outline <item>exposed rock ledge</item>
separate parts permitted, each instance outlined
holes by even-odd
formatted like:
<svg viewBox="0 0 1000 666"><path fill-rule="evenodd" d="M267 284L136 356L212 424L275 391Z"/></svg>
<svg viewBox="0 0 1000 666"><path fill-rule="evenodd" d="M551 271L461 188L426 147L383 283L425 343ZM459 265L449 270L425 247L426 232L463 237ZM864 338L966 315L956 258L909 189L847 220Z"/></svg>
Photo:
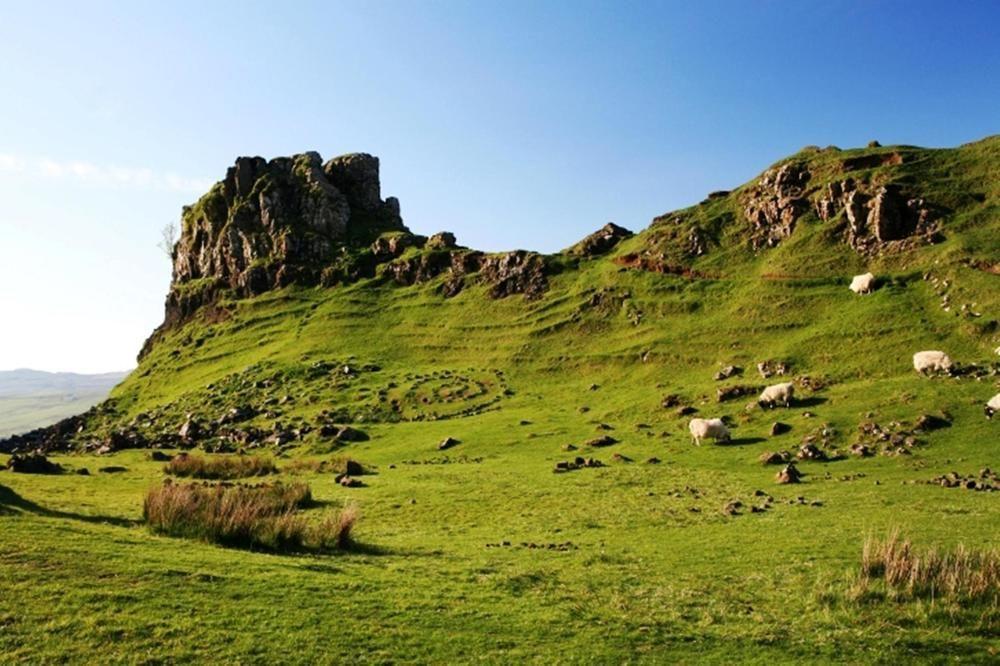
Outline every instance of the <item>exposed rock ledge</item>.
<svg viewBox="0 0 1000 666"><path fill-rule="evenodd" d="M455 296L473 273L495 299L518 293L535 299L547 290L547 261L539 254L521 251L489 255L459 247L452 232L441 232L428 237L412 234L402 222L399 201L392 197L382 199L378 158L360 152L323 161L317 152L267 160L260 157L239 157L220 182L193 205L183 208L181 237L173 249L173 280L166 300L164 322L144 344L140 359L148 353L155 341L166 331L199 314L219 320L228 314L215 306L222 292L247 297L293 284L332 286L383 275L402 285L423 282L447 272L441 291L445 296Z"/></svg>
<svg viewBox="0 0 1000 666"><path fill-rule="evenodd" d="M842 211L847 224L844 240L860 253L869 254L905 247L908 242L933 242L938 234L934 222L941 212L922 198L907 195L903 187L897 184L861 183L850 177L829 183L824 187L808 188L812 175L804 164L792 162L768 170L742 196L743 213L750 224L750 243L755 250L775 246L792 234L799 219L812 209L821 221L831 221ZM902 161L898 154L880 159L879 164L895 165ZM843 168L858 168L854 163Z"/></svg>

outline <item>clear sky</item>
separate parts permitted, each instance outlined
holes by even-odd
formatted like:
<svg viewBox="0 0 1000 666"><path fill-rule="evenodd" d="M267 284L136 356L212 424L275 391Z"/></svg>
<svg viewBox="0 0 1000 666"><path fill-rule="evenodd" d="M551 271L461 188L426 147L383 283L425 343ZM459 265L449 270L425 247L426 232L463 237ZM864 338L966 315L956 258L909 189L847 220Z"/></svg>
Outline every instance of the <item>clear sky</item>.
<svg viewBox="0 0 1000 666"><path fill-rule="evenodd" d="M640 230L656 215L698 201L711 190L735 187L781 157L807 144L857 146L869 140L948 147L1000 132L1000 2L837 1L733 2L441 2L19 2L0 0L0 367L95 372L130 368L142 341L160 321L171 267L157 246L160 230L217 179L238 155L278 156L315 149L325 157L359 150L381 157L383 193L400 197L404 221L417 233L452 230L463 244L485 250L524 248L554 252L610 220Z"/></svg>

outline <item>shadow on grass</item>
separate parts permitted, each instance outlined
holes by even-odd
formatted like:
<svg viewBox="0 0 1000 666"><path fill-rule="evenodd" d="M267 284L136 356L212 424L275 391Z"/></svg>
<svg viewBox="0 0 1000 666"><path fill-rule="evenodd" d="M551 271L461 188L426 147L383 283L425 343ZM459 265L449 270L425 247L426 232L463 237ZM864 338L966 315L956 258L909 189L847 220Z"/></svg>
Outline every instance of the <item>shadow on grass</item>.
<svg viewBox="0 0 1000 666"><path fill-rule="evenodd" d="M388 556L402 554L390 549L365 543L353 542L345 548L326 551L287 551L283 552L265 551L273 555L298 559L312 559L313 561L299 565L300 568L311 572L332 574L343 573L341 569L330 563L331 558L349 557L353 555L374 556Z"/></svg>
<svg viewBox="0 0 1000 666"><path fill-rule="evenodd" d="M767 441L765 438L759 437L745 437L741 438L734 438L719 445L726 447L733 446L746 446L761 443Z"/></svg>
<svg viewBox="0 0 1000 666"><path fill-rule="evenodd" d="M812 396L804 398L796 398L792 406L794 408L815 407L828 402L828 398L820 396Z"/></svg>
<svg viewBox="0 0 1000 666"><path fill-rule="evenodd" d="M97 524L108 524L121 527L132 527L140 524L140 521L114 517L95 515L90 515L47 509L19 495L13 490L0 484L0 515L9 515L22 512L45 517L62 518Z"/></svg>

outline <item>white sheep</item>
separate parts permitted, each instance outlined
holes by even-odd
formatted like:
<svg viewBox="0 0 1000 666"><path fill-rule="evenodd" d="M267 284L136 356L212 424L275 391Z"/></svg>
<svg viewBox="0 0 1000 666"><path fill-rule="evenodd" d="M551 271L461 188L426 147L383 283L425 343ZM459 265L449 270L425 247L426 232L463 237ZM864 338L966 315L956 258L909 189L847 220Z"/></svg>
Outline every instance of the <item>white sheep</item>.
<svg viewBox="0 0 1000 666"><path fill-rule="evenodd" d="M786 382L769 386L763 390L758 399L758 403L761 407L772 408L777 404L781 404L785 407L790 407L794 394L794 384L791 382Z"/></svg>
<svg viewBox="0 0 1000 666"><path fill-rule="evenodd" d="M993 415L998 411L1000 411L1000 392L987 402L984 410L986 415L987 419L992 419Z"/></svg>
<svg viewBox="0 0 1000 666"><path fill-rule="evenodd" d="M695 444L700 446L702 438L711 438L717 441L729 441L731 438L730 432L721 419L717 418L710 419L694 418L689 422L689 429Z"/></svg>
<svg viewBox="0 0 1000 666"><path fill-rule="evenodd" d="M875 281L875 277L871 272L860 275L854 276L850 285L850 290L857 294L870 294L874 289Z"/></svg>
<svg viewBox="0 0 1000 666"><path fill-rule="evenodd" d="M945 372L949 375L953 367L953 363L950 357L943 351L923 351L915 353L913 357L913 364L916 371L922 374Z"/></svg>

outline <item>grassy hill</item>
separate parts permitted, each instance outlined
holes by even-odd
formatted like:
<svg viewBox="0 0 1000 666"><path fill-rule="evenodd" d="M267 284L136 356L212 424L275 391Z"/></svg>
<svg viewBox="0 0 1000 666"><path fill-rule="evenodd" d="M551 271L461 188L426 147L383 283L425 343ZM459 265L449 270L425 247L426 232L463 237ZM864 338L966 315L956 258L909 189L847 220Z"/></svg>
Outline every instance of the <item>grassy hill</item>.
<svg viewBox="0 0 1000 666"><path fill-rule="evenodd" d="M0 371L0 438L49 425L67 417L80 413L105 399L112 388L125 377L127 373L108 373L96 375L84 375L72 373L50 373L23 369L10 371Z"/></svg>
<svg viewBox="0 0 1000 666"><path fill-rule="evenodd" d="M84 660L97 652L110 661L374 661L795 662L995 659L1000 642L997 605L856 589L863 540L898 529L923 546L995 548L1000 494L930 483L950 471L972 476L999 464L1000 422L983 419L983 404L999 390L996 349L1000 341L1000 138L951 149L878 147L849 151L809 149L783 160L749 184L655 220L650 227L597 256L565 253L545 258L547 290L537 297L490 298L491 284L471 274L456 296L442 294L448 271L402 287L382 270L331 286L291 285L252 296L223 288L212 305L159 332L136 369L68 441L83 448L126 426L152 446L180 444L176 432L190 418L208 424L237 409L239 432L221 431L198 444L207 450L262 450L276 455L282 478L307 480L318 500L336 508L354 502L363 514L356 532L363 548L337 556L288 556L236 550L150 534L141 523L143 493L164 474L140 449L104 455L61 453L52 459L92 475L0 475L0 584L10 602L0 609L0 649L12 659ZM819 202L848 177L871 201L886 184L898 188L899 214L877 230L854 227L842 203L819 215ZM799 462L803 483L779 486L761 453L798 450L805 441L819 446L832 460ZM341 488L330 474L293 468L293 461L347 455L374 470L361 487ZM705 417L726 417L734 438L729 444L692 446L682 405ZM914 351L945 349L964 370L953 377L922 378L911 367ZM795 379L799 400L791 409L763 410L753 402L760 387ZM880 288L860 297L846 289L852 275L869 269L880 278ZM790 190L765 184L788 163L810 173ZM362 430L366 441L337 442L321 426L336 423ZM604 466L554 473L557 462L596 457ZM786 364L788 375L763 379L755 367L767 359ZM422 261L436 250L410 246L397 261ZM746 215L770 202L778 213L758 225ZM720 402L718 390L741 386L749 393ZM601 434L618 440L608 447L587 446ZM743 369L725 380L713 378L726 365ZM854 444L867 444L876 456L851 455ZM460 441L445 452L437 447L446 436ZM923 415L946 427L917 426ZM772 436L776 420L791 428Z"/></svg>

